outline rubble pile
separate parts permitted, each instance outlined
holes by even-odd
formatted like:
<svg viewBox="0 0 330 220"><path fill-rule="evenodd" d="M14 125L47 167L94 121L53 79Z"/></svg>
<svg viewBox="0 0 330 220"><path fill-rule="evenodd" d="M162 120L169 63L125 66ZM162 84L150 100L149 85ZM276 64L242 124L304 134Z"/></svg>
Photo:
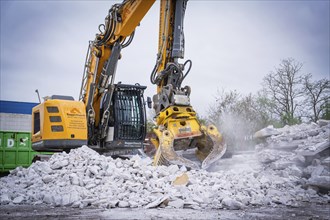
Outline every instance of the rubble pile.
<svg viewBox="0 0 330 220"><path fill-rule="evenodd" d="M193 170L187 171L185 167L179 167L175 165L153 167L149 158L142 158L135 156L129 160L114 159L99 154L86 146L74 150L68 154L64 152L55 154L47 161L33 163L29 168L16 168L6 177L0 178L0 205L13 204L48 204L52 206L66 206L82 208L88 206L103 208L128 207L134 208L139 207L151 208L158 207L191 208L195 209L214 208L241 209L248 206L265 205L275 206L279 204L294 206L298 206L300 202L306 201L311 202L327 203L330 198L326 195L318 195L314 189L305 190L285 176L280 177L272 171L263 172L257 171L237 171L233 170L214 172L208 172L204 170Z"/></svg>
<svg viewBox="0 0 330 220"><path fill-rule="evenodd" d="M305 188L310 188L322 193L330 193L330 187L330 121L321 120L317 123L303 124L291 126L286 126L279 129L274 129L273 127L269 127L258 132L259 136L262 132L263 137L269 136L264 143L257 145L258 155L260 162L264 164L265 170L271 170L280 176L289 178L293 181L297 182Z"/></svg>

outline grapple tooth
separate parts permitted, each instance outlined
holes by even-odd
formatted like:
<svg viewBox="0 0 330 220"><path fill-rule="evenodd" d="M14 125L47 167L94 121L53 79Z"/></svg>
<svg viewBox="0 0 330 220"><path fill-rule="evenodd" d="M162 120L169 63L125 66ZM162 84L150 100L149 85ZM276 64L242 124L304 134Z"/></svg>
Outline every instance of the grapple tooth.
<svg viewBox="0 0 330 220"><path fill-rule="evenodd" d="M211 125L212 126L209 126L206 133L210 138L212 140L213 144L209 153L206 157L202 162L201 168L204 169L206 169L212 164L218 160L225 154L226 150L226 145L224 144L221 136L215 127Z"/></svg>
<svg viewBox="0 0 330 220"><path fill-rule="evenodd" d="M215 145L210 153L202 163L201 168L203 169L207 169L212 164L221 158L225 154L226 150L226 145L218 144L219 145Z"/></svg>

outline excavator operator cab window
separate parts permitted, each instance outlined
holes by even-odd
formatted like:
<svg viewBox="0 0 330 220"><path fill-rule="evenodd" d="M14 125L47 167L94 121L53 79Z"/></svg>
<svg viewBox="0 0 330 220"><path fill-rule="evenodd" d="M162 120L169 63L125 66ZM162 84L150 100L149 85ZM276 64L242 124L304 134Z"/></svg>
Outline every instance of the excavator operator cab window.
<svg viewBox="0 0 330 220"><path fill-rule="evenodd" d="M144 114L144 107L143 92L145 87L139 86L128 85L124 85L120 84L119 86L118 84L114 93L114 100L115 134L115 139L120 140L130 140L135 141L140 140L144 140L145 134L145 123L146 117Z"/></svg>

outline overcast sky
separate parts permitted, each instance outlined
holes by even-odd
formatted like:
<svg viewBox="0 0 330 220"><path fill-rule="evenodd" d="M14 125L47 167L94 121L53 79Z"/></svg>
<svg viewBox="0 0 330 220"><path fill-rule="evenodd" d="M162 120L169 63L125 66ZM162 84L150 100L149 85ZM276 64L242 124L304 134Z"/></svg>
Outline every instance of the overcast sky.
<svg viewBox="0 0 330 220"><path fill-rule="evenodd" d="M200 1L192 0L188 2L185 19L185 59L191 59L193 63L192 70L182 85L190 85L192 89L191 102L197 112L205 116L210 104L214 102L217 90L236 90L243 94L254 93L261 88L262 78L276 67L285 58L291 57L304 64L302 73L312 73L314 79L329 78L329 1ZM1 79L0 100L39 102L34 89L39 89L41 97L54 94L73 96L76 100L79 95L88 41L94 39L99 24L103 23L109 8L118 1L1 1ZM138 27L132 44L122 51L122 58L118 63L116 82L137 83L148 86L145 96L152 96L157 89L150 83L149 77L156 60L158 37L159 1L157 1Z"/></svg>

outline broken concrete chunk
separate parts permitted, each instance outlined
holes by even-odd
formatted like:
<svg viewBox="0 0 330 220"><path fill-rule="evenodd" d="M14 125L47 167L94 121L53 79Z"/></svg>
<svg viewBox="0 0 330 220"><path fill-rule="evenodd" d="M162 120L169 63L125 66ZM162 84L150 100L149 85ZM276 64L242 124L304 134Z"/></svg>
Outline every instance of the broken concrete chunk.
<svg viewBox="0 0 330 220"><path fill-rule="evenodd" d="M327 168L330 168L330 157L328 157L324 159L321 161L321 164Z"/></svg>
<svg viewBox="0 0 330 220"><path fill-rule="evenodd" d="M320 119L317 121L317 124L321 127L326 126L330 124L330 120Z"/></svg>
<svg viewBox="0 0 330 220"><path fill-rule="evenodd" d="M112 199L108 202L109 204L109 208L113 208L117 206L119 202L119 200L118 199L112 200Z"/></svg>
<svg viewBox="0 0 330 220"><path fill-rule="evenodd" d="M179 172L179 167L176 165L170 165L167 169L169 170L167 171L171 174L175 174L178 170Z"/></svg>
<svg viewBox="0 0 330 220"><path fill-rule="evenodd" d="M141 162L140 161L142 160L135 160L134 165L133 163L133 168L135 168L139 167Z"/></svg>
<svg viewBox="0 0 330 220"><path fill-rule="evenodd" d="M11 200L8 195L9 194L2 194L0 197L0 204L5 205L11 202Z"/></svg>
<svg viewBox="0 0 330 220"><path fill-rule="evenodd" d="M71 184L74 185L79 185L79 179L77 175L78 174L72 173L69 175L70 181L71 179Z"/></svg>
<svg viewBox="0 0 330 220"><path fill-rule="evenodd" d="M42 177L42 179L44 183L48 183L52 181L53 179L54 178L50 175L46 175Z"/></svg>
<svg viewBox="0 0 330 220"><path fill-rule="evenodd" d="M169 201L168 206L176 208L183 208L185 203L184 200L180 199L175 199L177 200Z"/></svg>
<svg viewBox="0 0 330 220"><path fill-rule="evenodd" d="M270 126L269 126L258 131L253 135L253 138L265 138L269 137L273 135L277 135L281 134L280 132L275 129L274 128L271 124Z"/></svg>
<svg viewBox="0 0 330 220"><path fill-rule="evenodd" d="M321 165L319 165L315 167L311 174L311 177L315 177L320 176L324 169L325 168Z"/></svg>
<svg viewBox="0 0 330 220"><path fill-rule="evenodd" d="M54 194L53 197L53 205L58 206L62 206L63 205L62 200L63 202L63 197L59 194Z"/></svg>
<svg viewBox="0 0 330 220"><path fill-rule="evenodd" d="M54 170L57 169L59 169L68 165L69 163L69 161L67 160L59 160L55 162L56 163L51 164L50 168Z"/></svg>
<svg viewBox="0 0 330 220"><path fill-rule="evenodd" d="M123 208L129 207L129 203L126 201L119 201L118 206L118 207Z"/></svg>
<svg viewBox="0 0 330 220"><path fill-rule="evenodd" d="M24 198L23 196L19 196L15 198L14 197L13 203L16 204L21 204L23 202Z"/></svg>
<svg viewBox="0 0 330 220"><path fill-rule="evenodd" d="M203 203L203 199L196 195L193 195L192 199L194 199L192 200L198 203Z"/></svg>
<svg viewBox="0 0 330 220"><path fill-rule="evenodd" d="M70 194L64 194L62 197L62 202L61 206L69 206L73 203L72 202L70 198Z"/></svg>
<svg viewBox="0 0 330 220"><path fill-rule="evenodd" d="M45 193L44 197L43 198L43 202L45 202L47 204L52 204L53 200L52 196L53 198L53 195L49 193Z"/></svg>
<svg viewBox="0 0 330 220"><path fill-rule="evenodd" d="M326 190L330 190L330 176L314 176L310 178L307 182L308 185L315 186Z"/></svg>
<svg viewBox="0 0 330 220"><path fill-rule="evenodd" d="M278 160L271 164L271 168L275 170L282 170L295 164L294 163L294 162L283 159L282 160Z"/></svg>
<svg viewBox="0 0 330 220"><path fill-rule="evenodd" d="M328 140L306 147L308 148L297 149L297 151L300 155L307 156L314 156L323 151L329 148L330 146L330 141Z"/></svg>
<svg viewBox="0 0 330 220"><path fill-rule="evenodd" d="M90 189L95 187L97 185L94 183L90 183L84 187L87 189Z"/></svg>
<svg viewBox="0 0 330 220"><path fill-rule="evenodd" d="M303 176L303 171L295 165L293 165L291 166L286 169L291 176L294 176L300 178Z"/></svg>
<svg viewBox="0 0 330 220"><path fill-rule="evenodd" d="M223 199L222 202L223 207L224 207L231 210L235 210L242 209L244 205L242 203L235 200L231 198L227 197Z"/></svg>
<svg viewBox="0 0 330 220"><path fill-rule="evenodd" d="M43 173L48 174L52 173L53 171L49 165L47 163L43 162L37 161L36 168L37 169Z"/></svg>
<svg viewBox="0 0 330 220"><path fill-rule="evenodd" d="M169 196L167 195L163 195L165 196L162 196L158 198L154 201L145 206L145 208L153 208L158 206L165 201L169 199Z"/></svg>
<svg viewBox="0 0 330 220"><path fill-rule="evenodd" d="M99 173L100 167L98 166L93 166L89 167L89 170L91 174L96 175Z"/></svg>

